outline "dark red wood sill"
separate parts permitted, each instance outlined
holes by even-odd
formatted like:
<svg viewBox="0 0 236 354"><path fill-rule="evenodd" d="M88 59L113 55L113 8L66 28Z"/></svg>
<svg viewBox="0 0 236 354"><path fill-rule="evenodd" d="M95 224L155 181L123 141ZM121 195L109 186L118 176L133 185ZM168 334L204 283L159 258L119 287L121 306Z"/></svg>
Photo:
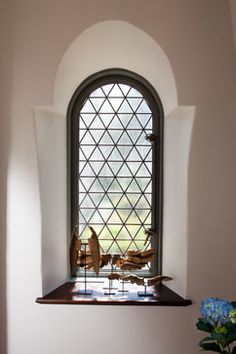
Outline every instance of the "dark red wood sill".
<svg viewBox="0 0 236 354"><path fill-rule="evenodd" d="M192 304L191 300L186 300L171 290L163 284L159 284L154 290L154 296L150 297L138 297L137 292L137 286L129 284L125 284L125 289L129 289L129 292L121 293L116 291L116 295L104 295L103 283L88 283L88 288L93 290L92 295L79 295L78 291L82 286L80 282L67 282L54 290L46 296L37 298L35 302L42 304L70 304L74 305L79 304L102 305L123 305L168 306L186 306ZM138 290L144 290L140 286Z"/></svg>

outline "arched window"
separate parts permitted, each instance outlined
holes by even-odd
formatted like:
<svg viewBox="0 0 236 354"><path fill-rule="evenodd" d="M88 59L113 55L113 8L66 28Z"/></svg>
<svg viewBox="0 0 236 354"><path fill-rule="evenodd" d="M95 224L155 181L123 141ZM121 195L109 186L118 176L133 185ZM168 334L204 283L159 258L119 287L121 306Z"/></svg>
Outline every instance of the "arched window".
<svg viewBox="0 0 236 354"><path fill-rule="evenodd" d="M118 69L112 69L100 72L88 78L78 87L71 100L68 112L68 157L70 176L71 229L78 224L79 236L84 241L91 236L87 226L92 226L98 235L102 254L118 254L124 256L131 250L147 250L151 248L155 250L154 260L137 272L143 275L149 276L161 273L162 227L162 167L163 133L163 114L161 102L156 92L150 84L140 76L129 71ZM102 274L107 271L104 267Z"/></svg>

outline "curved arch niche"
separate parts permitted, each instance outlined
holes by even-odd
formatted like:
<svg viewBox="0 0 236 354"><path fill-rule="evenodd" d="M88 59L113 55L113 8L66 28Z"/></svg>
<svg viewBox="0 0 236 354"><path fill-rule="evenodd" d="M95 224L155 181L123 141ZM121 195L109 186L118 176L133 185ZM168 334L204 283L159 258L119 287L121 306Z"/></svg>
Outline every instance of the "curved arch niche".
<svg viewBox="0 0 236 354"><path fill-rule="evenodd" d="M59 65L56 76L54 90L54 105L50 107L41 106L35 108L36 129L37 137L40 188L42 223L42 280L43 296L66 280L68 276L68 241L67 214L67 177L66 154L66 114L69 102L76 88L89 76L104 69L115 68L123 68L134 72L144 77L157 91L162 102L165 116L164 135L164 209L163 232L163 274L169 275L174 278L169 287L181 295L186 297L187 271L187 217L188 165L192 128L195 108L188 106L178 106L176 85L172 69L168 59L162 48L146 33L140 29L126 22L120 21L105 21L91 26L79 35L67 49Z"/></svg>

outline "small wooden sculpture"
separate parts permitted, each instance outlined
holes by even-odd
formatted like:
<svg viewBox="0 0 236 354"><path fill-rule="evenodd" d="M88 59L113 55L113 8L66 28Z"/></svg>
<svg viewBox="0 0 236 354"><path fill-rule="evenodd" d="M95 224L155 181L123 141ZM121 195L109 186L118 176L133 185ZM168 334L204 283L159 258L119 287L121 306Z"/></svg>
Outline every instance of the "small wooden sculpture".
<svg viewBox="0 0 236 354"><path fill-rule="evenodd" d="M163 281L169 281L174 279L168 276L164 276L160 275L161 276L158 276L151 278L148 279L147 284L148 286L152 286L157 285Z"/></svg>
<svg viewBox="0 0 236 354"><path fill-rule="evenodd" d="M144 278L143 277L139 277L135 275L131 274L127 275L123 275L114 271L107 276L109 280L117 280L128 281L132 283L130 284L136 284L140 286L144 286L145 282ZM161 276L156 276L147 280L147 284L148 286L152 286L157 285L163 281L169 281L173 278L166 276L159 275Z"/></svg>
<svg viewBox="0 0 236 354"><path fill-rule="evenodd" d="M93 260L93 259L90 252L86 252L85 254L85 251L81 249L79 253L79 256L77 261L77 265L82 268L85 267L90 270L94 269ZM111 258L111 255L109 254L100 254L100 260L99 267L102 268L108 264Z"/></svg>
<svg viewBox="0 0 236 354"><path fill-rule="evenodd" d="M78 230L78 226L76 225L72 233L72 235L70 247L70 264L71 274L72 276L76 276L78 267L77 261L79 256L79 252L81 248L81 241L78 237L77 230Z"/></svg>
<svg viewBox="0 0 236 354"><path fill-rule="evenodd" d="M154 255L154 249L150 249L145 251L140 250L134 251L135 250L129 251L127 251L127 255L128 256L124 257L117 255L113 256L112 264L117 266L118 267L122 270L139 270L146 266L148 262L149 262L153 259Z"/></svg>
<svg viewBox="0 0 236 354"><path fill-rule="evenodd" d="M110 272L112 273L108 274L107 278L110 280L120 280L121 278L121 274L116 272Z"/></svg>
<svg viewBox="0 0 236 354"><path fill-rule="evenodd" d="M88 243L91 255L93 262L93 267L96 274L98 277L99 272L100 260L100 249L99 244L98 237L95 231L92 227L89 226L89 228L92 233L91 237L88 239Z"/></svg>
<svg viewBox="0 0 236 354"><path fill-rule="evenodd" d="M123 281L127 281L128 283L128 281L132 284L136 284L140 286L143 285L144 285L144 278L140 277L139 277L135 275L129 274L131 275L122 276L121 279Z"/></svg>

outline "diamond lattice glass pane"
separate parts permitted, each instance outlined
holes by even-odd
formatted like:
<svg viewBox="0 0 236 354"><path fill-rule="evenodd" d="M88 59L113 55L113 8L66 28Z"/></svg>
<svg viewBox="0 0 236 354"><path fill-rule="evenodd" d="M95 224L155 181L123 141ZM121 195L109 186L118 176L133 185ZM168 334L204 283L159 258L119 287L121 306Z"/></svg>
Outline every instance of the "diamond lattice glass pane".
<svg viewBox="0 0 236 354"><path fill-rule="evenodd" d="M128 125L132 118L134 114L132 113L119 113L119 117L122 122L123 125L126 129Z"/></svg>
<svg viewBox="0 0 236 354"><path fill-rule="evenodd" d="M115 112L118 110L121 105L123 101L123 98L113 97L108 99L110 100L109 101Z"/></svg>
<svg viewBox="0 0 236 354"><path fill-rule="evenodd" d="M123 161L122 155L121 155L120 151L116 148L114 148L112 152L109 156L109 160L114 161Z"/></svg>
<svg viewBox="0 0 236 354"><path fill-rule="evenodd" d="M142 210L136 209L135 214L136 212L137 217L141 220L142 224L145 220L147 222L145 223L150 223L150 219L149 221L148 219L150 212L149 210Z"/></svg>
<svg viewBox="0 0 236 354"><path fill-rule="evenodd" d="M133 148L130 152L127 158L127 161L138 161L140 160L141 162L141 158L137 150L139 149Z"/></svg>
<svg viewBox="0 0 236 354"><path fill-rule="evenodd" d="M148 125L150 121L150 127L148 127L148 129L152 129L152 118L151 120L152 116L149 114L147 114L137 113L136 116L142 126L142 127L146 127L147 129L147 125Z"/></svg>
<svg viewBox="0 0 236 354"><path fill-rule="evenodd" d="M115 193L109 192L109 197L114 207L116 207L119 203L120 199L122 198L123 194L117 193Z"/></svg>
<svg viewBox="0 0 236 354"><path fill-rule="evenodd" d="M99 143L103 145L113 145L113 142L108 132L105 132L105 133Z"/></svg>
<svg viewBox="0 0 236 354"><path fill-rule="evenodd" d="M85 128L88 128L94 119L96 115L97 114L85 113L81 113L80 116L81 120L80 118L80 129L82 129L83 128L82 123L83 123Z"/></svg>
<svg viewBox="0 0 236 354"><path fill-rule="evenodd" d="M99 213L104 221L108 220L111 215L113 211L113 209L103 209L103 208L99 206Z"/></svg>
<svg viewBox="0 0 236 354"><path fill-rule="evenodd" d="M127 190L127 189L129 186L132 180L132 177L121 178L117 177L117 180L122 189L123 190Z"/></svg>
<svg viewBox="0 0 236 354"><path fill-rule="evenodd" d="M113 177L109 177L105 176L107 177L102 178L104 177L100 177L98 178L100 182L100 184L103 188L105 192L106 191L111 188L109 187L111 186L114 179Z"/></svg>
<svg viewBox="0 0 236 354"><path fill-rule="evenodd" d="M123 164L122 168L120 169L117 175L117 176L121 176L125 177L123 176L127 177L131 177L132 175L129 168L128 168L126 164ZM125 156L126 155L122 154L123 158L125 158Z"/></svg>
<svg viewBox="0 0 236 354"><path fill-rule="evenodd" d="M89 196L88 194L83 200L80 205L81 208L94 208L94 205L90 197Z"/></svg>
<svg viewBox="0 0 236 354"><path fill-rule="evenodd" d="M104 193L99 193L95 192L97 193L91 193L90 191L89 195L90 193L90 196L94 203L96 207L97 207L102 200L103 196L104 198Z"/></svg>
<svg viewBox="0 0 236 354"><path fill-rule="evenodd" d="M130 129L137 130L142 129L142 127L137 118L135 117L137 116L133 116L133 117L130 121L127 128Z"/></svg>
<svg viewBox="0 0 236 354"><path fill-rule="evenodd" d="M120 161L109 161L109 163L108 164L110 168L114 175L116 175L120 169L121 167L124 163Z"/></svg>
<svg viewBox="0 0 236 354"><path fill-rule="evenodd" d="M86 191L88 191L94 182L95 181L93 177L80 177L80 181ZM81 188L79 191L81 192Z"/></svg>
<svg viewBox="0 0 236 354"><path fill-rule="evenodd" d="M139 106L137 110L137 113L147 113L151 114L150 108L149 108L147 104L143 99L143 101Z"/></svg>
<svg viewBox="0 0 236 354"><path fill-rule="evenodd" d="M123 127L120 120L117 116L114 116L114 117L109 126L109 129L118 129L123 130Z"/></svg>
<svg viewBox="0 0 236 354"><path fill-rule="evenodd" d="M119 86L123 94L123 95L127 95L130 90L131 89L129 85L121 84L119 84Z"/></svg>
<svg viewBox="0 0 236 354"><path fill-rule="evenodd" d="M122 130L109 130L109 133L115 144L116 143L119 141L119 140L123 132Z"/></svg>
<svg viewBox="0 0 236 354"><path fill-rule="evenodd" d="M109 93L109 95L107 96L112 97L122 97L123 99L123 94L119 86L120 85L115 84Z"/></svg>
<svg viewBox="0 0 236 354"><path fill-rule="evenodd" d="M139 136L140 136L142 132L140 131L132 130L128 130L127 132L129 136L133 143L134 144L136 144L136 142L139 138Z"/></svg>
<svg viewBox="0 0 236 354"><path fill-rule="evenodd" d="M145 191L147 187L150 183L150 178L145 178L137 177L136 179L136 183L137 183L141 191Z"/></svg>
<svg viewBox="0 0 236 354"><path fill-rule="evenodd" d="M92 104L91 104L90 100L87 100L84 105L81 111L81 114L86 113L95 113L96 111Z"/></svg>
<svg viewBox="0 0 236 354"><path fill-rule="evenodd" d="M102 217L98 211L95 211L91 218L87 221L92 225L93 224L100 223L98 224L102 224L104 223L104 219L102 219Z"/></svg>
<svg viewBox="0 0 236 354"><path fill-rule="evenodd" d="M121 197L117 205L117 209L121 208L122 209L126 209L124 208L131 209L132 207L132 205L126 196L125 195Z"/></svg>
<svg viewBox="0 0 236 354"><path fill-rule="evenodd" d="M90 101L92 105L95 109L95 111L99 111L100 108L105 101L105 99L103 98L96 98L98 97L94 98L96 97L92 98L91 97Z"/></svg>
<svg viewBox="0 0 236 354"><path fill-rule="evenodd" d="M89 221L92 216L94 212L94 209L87 209L89 208L84 209L80 208L80 214L82 218L83 221L81 222L88 221Z"/></svg>
<svg viewBox="0 0 236 354"><path fill-rule="evenodd" d="M94 146L81 145L80 150L82 153L82 155L80 157L81 160L85 160L83 159L87 160L88 156L89 158L92 153L94 149Z"/></svg>
<svg viewBox="0 0 236 354"><path fill-rule="evenodd" d="M94 171L96 175L98 175L104 165L104 162L102 161L92 161L91 160L90 165Z"/></svg>
<svg viewBox="0 0 236 354"><path fill-rule="evenodd" d="M116 211L113 211L112 215L110 217L107 222L110 224L122 224L122 221L119 215Z"/></svg>
<svg viewBox="0 0 236 354"><path fill-rule="evenodd" d="M126 227L130 235L134 238L136 238L136 237L139 233L141 228L140 225L127 225ZM146 238L146 237L147 236L143 237Z"/></svg>
<svg viewBox="0 0 236 354"><path fill-rule="evenodd" d="M113 240L113 234L111 234L111 233L107 227L104 227L102 231L100 232L99 236L99 240L107 240L111 243Z"/></svg>
<svg viewBox="0 0 236 354"><path fill-rule="evenodd" d="M118 180L114 180L110 186L109 188L109 192L121 192L123 191L120 185L117 181Z"/></svg>
<svg viewBox="0 0 236 354"><path fill-rule="evenodd" d="M118 113L127 113L132 114L133 112L132 108L131 107L127 101L128 100L124 100L118 111Z"/></svg>
<svg viewBox="0 0 236 354"><path fill-rule="evenodd" d="M140 166L139 170L138 170L136 175L139 177L147 177L151 176L151 175L150 171L149 171L144 163Z"/></svg>
<svg viewBox="0 0 236 354"><path fill-rule="evenodd" d="M145 145L150 146L150 143L146 137L147 137L147 135L143 130L140 135L139 133L139 135L135 142L138 145L142 145L140 146Z"/></svg>
<svg viewBox="0 0 236 354"><path fill-rule="evenodd" d="M127 193L127 196L132 206L135 206L140 198L141 196L140 191L139 189L138 193L134 193L130 194Z"/></svg>
<svg viewBox="0 0 236 354"><path fill-rule="evenodd" d="M104 158L107 159L111 153L113 149L113 146L105 145L102 146L100 151L102 151L102 155L104 156L103 161L105 161Z"/></svg>
<svg viewBox="0 0 236 354"><path fill-rule="evenodd" d="M150 209L150 205L144 196L141 196L141 197L135 207L137 208L135 209L139 209L143 210L145 209L149 210Z"/></svg>
<svg viewBox="0 0 236 354"><path fill-rule="evenodd" d="M114 116L114 113L99 113L99 116L105 127L108 127L110 123ZM104 130L103 131L104 133Z"/></svg>
<svg viewBox="0 0 236 354"><path fill-rule="evenodd" d="M99 237L102 252L124 254L129 249L145 249L144 242L145 238L144 228L151 227L151 217L152 205L151 201L152 179L152 145L145 139L147 134L150 134L152 127L152 115L149 107L142 94L134 88L125 84L116 83L102 86L93 91L85 102L80 114L79 135L79 182L79 214L78 218L79 228L82 232L82 238L87 239L90 235L88 225L93 226Z"/></svg>
<svg viewBox="0 0 236 354"><path fill-rule="evenodd" d="M124 226L112 224L109 224L107 227L107 228L112 236L114 237L112 238L116 238L120 233L123 227Z"/></svg>
<svg viewBox="0 0 236 354"><path fill-rule="evenodd" d="M84 145L89 144L94 144L94 141L90 133L91 132L87 132L83 137L81 140L81 144L86 144Z"/></svg>
<svg viewBox="0 0 236 354"><path fill-rule="evenodd" d="M121 231L116 238L117 241L120 242L121 245L121 240L127 241L126 240L130 241L130 235L128 231L124 226Z"/></svg>
<svg viewBox="0 0 236 354"><path fill-rule="evenodd" d="M114 85L115 84L109 84L102 86L102 89L106 96L107 95L108 95Z"/></svg>
<svg viewBox="0 0 236 354"><path fill-rule="evenodd" d="M132 87L127 96L130 97L138 97L143 98L142 94L140 92L133 88Z"/></svg>
<svg viewBox="0 0 236 354"><path fill-rule="evenodd" d="M120 138L118 142L118 145L132 145L132 142L129 136L125 131L122 136Z"/></svg>
<svg viewBox="0 0 236 354"><path fill-rule="evenodd" d="M137 175L137 171L141 164L139 160L138 162L133 161L131 162L127 165L129 169L130 170L132 175L135 176Z"/></svg>
<svg viewBox="0 0 236 354"><path fill-rule="evenodd" d="M94 119L90 125L90 129L104 129L104 125L101 120L99 116L100 115L96 115Z"/></svg>
<svg viewBox="0 0 236 354"><path fill-rule="evenodd" d="M103 168L100 170L99 177L104 177L104 178L110 175L113 175L113 171L110 167L109 164L105 163L103 164ZM104 179L103 182L105 181Z"/></svg>
<svg viewBox="0 0 236 354"><path fill-rule="evenodd" d="M119 148L118 148L121 155L123 159L126 159L128 156L130 152L130 147L128 146L119 146Z"/></svg>
<svg viewBox="0 0 236 354"><path fill-rule="evenodd" d="M97 89L90 94L90 97L105 97L105 95L101 88L99 88Z"/></svg>
<svg viewBox="0 0 236 354"><path fill-rule="evenodd" d="M93 152L90 157L90 160L98 161L97 160L103 161L104 159L103 155L102 154L100 149L99 148L95 148ZM83 149L84 151L84 148Z"/></svg>
<svg viewBox="0 0 236 354"><path fill-rule="evenodd" d="M142 99L140 98L130 98L128 101L131 106L133 111L135 112L138 108L142 101Z"/></svg>
<svg viewBox="0 0 236 354"><path fill-rule="evenodd" d="M127 224L139 224L141 220L139 219L138 215L134 210L129 216L126 221Z"/></svg>
<svg viewBox="0 0 236 354"><path fill-rule="evenodd" d="M100 210L102 208L108 208L113 209L113 205L111 201L110 200L107 195L105 195L101 202L99 206Z"/></svg>
<svg viewBox="0 0 236 354"><path fill-rule="evenodd" d="M94 183L93 184L90 189L90 192L103 192L104 190L98 179L95 179Z"/></svg>
<svg viewBox="0 0 236 354"><path fill-rule="evenodd" d="M145 230L144 226L143 228L142 226L139 231L137 233L135 237L136 242L137 241L140 241L144 242L142 241L146 240L146 236L144 232ZM151 228L151 225L145 224L146 229L147 228Z"/></svg>
<svg viewBox="0 0 236 354"><path fill-rule="evenodd" d="M99 113L107 113L111 114L112 113L114 114L115 112L112 106L108 100L105 100L105 101L100 110Z"/></svg>
<svg viewBox="0 0 236 354"><path fill-rule="evenodd" d="M89 134L91 134L95 143L101 142L100 141L100 140L104 133L104 130L94 130Z"/></svg>
<svg viewBox="0 0 236 354"><path fill-rule="evenodd" d="M80 175L83 176L90 177L95 176L95 174L90 165L90 164L87 163Z"/></svg>

